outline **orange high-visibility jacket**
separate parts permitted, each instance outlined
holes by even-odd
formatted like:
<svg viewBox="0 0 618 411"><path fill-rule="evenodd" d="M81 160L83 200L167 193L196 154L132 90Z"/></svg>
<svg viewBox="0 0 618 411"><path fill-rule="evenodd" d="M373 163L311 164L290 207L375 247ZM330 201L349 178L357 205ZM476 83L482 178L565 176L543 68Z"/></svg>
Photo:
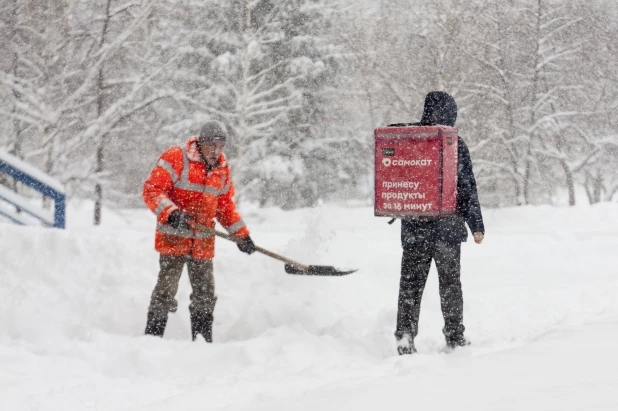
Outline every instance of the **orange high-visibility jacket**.
<svg viewBox="0 0 618 411"><path fill-rule="evenodd" d="M214 235L199 231L191 222L191 230L176 229L166 224L169 216L176 209L193 217L194 222L211 228L215 227L214 217L232 235L243 238L250 234L237 211L233 200L234 190L229 168L225 156L221 154L217 166L208 171L198 152L196 135L186 143L167 149L160 157L144 185L143 196L146 205L157 215L157 226L155 240L155 249L162 254L179 256L191 254L195 259L212 259L214 255Z"/></svg>

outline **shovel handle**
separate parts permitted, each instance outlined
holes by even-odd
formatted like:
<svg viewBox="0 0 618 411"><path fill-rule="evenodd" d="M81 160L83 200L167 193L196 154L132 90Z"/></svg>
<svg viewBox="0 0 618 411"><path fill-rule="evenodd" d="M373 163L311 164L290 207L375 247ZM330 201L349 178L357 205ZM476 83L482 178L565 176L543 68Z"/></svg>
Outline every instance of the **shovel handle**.
<svg viewBox="0 0 618 411"><path fill-rule="evenodd" d="M309 267L270 251L256 245L256 251L260 253L275 259L291 265L303 271L307 271ZM204 225L195 222L192 224L197 230L209 233L236 243L241 243L243 239L224 233Z"/></svg>
<svg viewBox="0 0 618 411"><path fill-rule="evenodd" d="M258 246L256 246L256 251L260 252L260 253L275 259L294 266L300 270L304 271L308 271L308 266L299 263L270 251Z"/></svg>

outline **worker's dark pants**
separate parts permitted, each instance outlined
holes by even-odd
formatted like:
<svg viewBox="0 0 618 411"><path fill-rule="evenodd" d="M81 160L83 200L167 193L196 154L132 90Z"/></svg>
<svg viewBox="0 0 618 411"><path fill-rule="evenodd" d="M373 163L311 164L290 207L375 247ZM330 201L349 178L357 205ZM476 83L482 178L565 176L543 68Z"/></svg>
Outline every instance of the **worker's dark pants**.
<svg viewBox="0 0 618 411"><path fill-rule="evenodd" d="M463 325L463 298L460 277L460 261L461 245L453 245L424 243L404 248L401 269L400 291L398 303L397 326L395 335L399 338L406 333L414 338L418 333L418 327L422 295L430 269L432 258L435 262L439 278L439 289L442 311L445 323L443 331L447 341L462 338L465 329Z"/></svg>
<svg viewBox="0 0 618 411"><path fill-rule="evenodd" d="M191 256L172 256L160 254L160 270L157 283L152 294L149 309L157 318L166 317L168 312L175 312L177 308L177 302L175 298L184 265L187 264L190 283L192 287L191 302L189 308L191 313L199 316L212 315L216 302L215 289L212 260L196 260Z"/></svg>

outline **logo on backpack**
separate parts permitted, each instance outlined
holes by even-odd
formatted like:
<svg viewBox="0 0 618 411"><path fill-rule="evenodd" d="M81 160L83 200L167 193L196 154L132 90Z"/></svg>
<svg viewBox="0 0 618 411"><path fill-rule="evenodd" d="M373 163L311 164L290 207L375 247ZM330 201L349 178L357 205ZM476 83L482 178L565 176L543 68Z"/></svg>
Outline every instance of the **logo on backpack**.
<svg viewBox="0 0 618 411"><path fill-rule="evenodd" d="M396 167L412 167L423 166L421 167L431 166L434 160L424 159L417 160L417 159L410 160L406 159L396 159L392 160L389 158L383 158L382 163L386 168L391 166Z"/></svg>

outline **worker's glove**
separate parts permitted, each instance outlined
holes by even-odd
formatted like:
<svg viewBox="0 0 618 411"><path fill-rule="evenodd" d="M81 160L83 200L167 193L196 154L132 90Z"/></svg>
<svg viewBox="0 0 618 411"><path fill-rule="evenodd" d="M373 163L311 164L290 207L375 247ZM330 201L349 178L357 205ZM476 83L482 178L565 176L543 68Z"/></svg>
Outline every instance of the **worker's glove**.
<svg viewBox="0 0 618 411"><path fill-rule="evenodd" d="M248 236L241 240L243 241L237 243L237 245L240 251L245 253L250 254L254 253L256 251L256 247L249 235Z"/></svg>
<svg viewBox="0 0 618 411"><path fill-rule="evenodd" d="M189 230L191 229L188 222L193 219L190 215L184 213L178 210L174 210L170 215L167 220L167 224L172 227L176 229Z"/></svg>

